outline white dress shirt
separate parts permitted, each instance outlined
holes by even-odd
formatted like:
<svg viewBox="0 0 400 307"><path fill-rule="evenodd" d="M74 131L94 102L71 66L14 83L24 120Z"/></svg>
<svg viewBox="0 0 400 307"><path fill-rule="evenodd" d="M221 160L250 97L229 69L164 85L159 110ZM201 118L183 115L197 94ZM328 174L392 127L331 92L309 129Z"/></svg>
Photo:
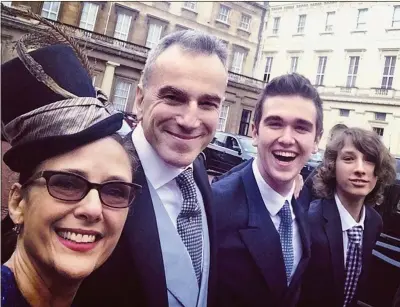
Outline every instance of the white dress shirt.
<svg viewBox="0 0 400 307"><path fill-rule="evenodd" d="M254 175L264 203L270 215L272 221L277 231L279 231L280 221L281 219L278 213L281 209L287 200L289 202L292 218L292 223L293 235L292 239L294 252L294 260L293 267L290 279L292 278L295 271L302 256L302 245L301 238L297 221L291 203L294 191L294 182L292 188L290 192L285 196L281 195L271 188L266 182L262 176L258 168L257 163L257 157L252 163L252 167Z"/></svg>
<svg viewBox="0 0 400 307"><path fill-rule="evenodd" d="M355 226L361 226L364 232L365 209L365 208L364 204L361 211L361 215L360 222L356 222L354 219L346 209L341 202L336 192L335 191L335 196L334 194L336 204L339 212L341 222L343 239L344 260L344 264L346 265L347 253L348 245L349 241L347 233L347 229L348 230ZM362 244L362 238L364 237L361 237L361 246Z"/></svg>
<svg viewBox="0 0 400 307"><path fill-rule="evenodd" d="M187 168L179 168L166 163L157 153L145 137L141 123L139 123L132 133L132 141L134 145L148 181L152 184L163 204L175 228L177 228L177 218L182 208L183 198L181 191L176 182L175 178ZM197 199L201 208L204 208L202 195L196 184ZM194 168L192 164L188 166Z"/></svg>

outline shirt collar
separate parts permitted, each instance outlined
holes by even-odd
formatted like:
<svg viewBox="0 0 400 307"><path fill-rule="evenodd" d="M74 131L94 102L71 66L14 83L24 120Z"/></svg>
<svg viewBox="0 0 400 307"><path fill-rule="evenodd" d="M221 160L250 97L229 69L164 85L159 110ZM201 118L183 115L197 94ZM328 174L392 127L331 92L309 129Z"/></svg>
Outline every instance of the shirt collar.
<svg viewBox="0 0 400 307"><path fill-rule="evenodd" d="M258 168L257 159L256 157L252 163L252 168L258 187L265 205L271 216L275 216L282 208L286 200L290 204L293 196L294 190L294 183L289 193L285 196L281 195L269 186L262 176ZM290 209L292 214L292 219L296 218L295 217L292 206L290 205Z"/></svg>
<svg viewBox="0 0 400 307"><path fill-rule="evenodd" d="M354 227L355 226L361 226L364 231L365 211L365 206L364 204L361 210L361 217L359 222L356 222L349 212L346 210L336 192L335 192L334 196L339 213L341 222L342 230L342 231L346 231Z"/></svg>
<svg viewBox="0 0 400 307"><path fill-rule="evenodd" d="M171 165L165 162L157 153L151 145L147 140L144 134L143 128L140 122L135 128L132 134L132 141L135 147L137 153L142 165L145 174L147 178L156 190L169 182L174 179L182 172L189 167L194 168L192 164L184 168L179 168Z"/></svg>

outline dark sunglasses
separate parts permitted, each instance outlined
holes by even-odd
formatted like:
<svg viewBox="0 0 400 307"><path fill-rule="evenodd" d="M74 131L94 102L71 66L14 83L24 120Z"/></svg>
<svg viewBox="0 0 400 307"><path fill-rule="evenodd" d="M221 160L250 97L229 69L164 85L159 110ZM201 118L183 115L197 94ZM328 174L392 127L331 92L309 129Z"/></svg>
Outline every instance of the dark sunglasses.
<svg viewBox="0 0 400 307"><path fill-rule="evenodd" d="M91 189L95 189L98 191L101 202L105 205L114 208L125 208L130 206L134 199L137 192L141 192L141 186L137 184L120 181L109 181L101 184L88 182L88 180L81 176L73 173L57 171L42 171L32 176L26 183L21 186L24 188L39 178L44 178L46 181L47 190L51 196L58 200L75 202L84 199Z"/></svg>

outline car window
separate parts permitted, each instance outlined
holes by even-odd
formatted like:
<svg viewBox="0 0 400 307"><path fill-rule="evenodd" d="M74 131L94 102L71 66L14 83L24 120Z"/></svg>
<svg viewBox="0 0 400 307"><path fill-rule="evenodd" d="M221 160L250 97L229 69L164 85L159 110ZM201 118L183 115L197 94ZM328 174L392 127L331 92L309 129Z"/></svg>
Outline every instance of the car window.
<svg viewBox="0 0 400 307"><path fill-rule="evenodd" d="M227 136L226 141L226 147L229 149L236 150L240 149L240 147L237 140L236 139L236 138L229 136Z"/></svg>
<svg viewBox="0 0 400 307"><path fill-rule="evenodd" d="M396 158L396 180L400 180L400 158Z"/></svg>
<svg viewBox="0 0 400 307"><path fill-rule="evenodd" d="M240 138L240 141L243 148L245 152L251 153L253 154L257 154L257 147L253 146L253 139L251 138Z"/></svg>
<svg viewBox="0 0 400 307"><path fill-rule="evenodd" d="M211 142L211 143L222 147L226 147L226 136L222 134L217 132L214 137L212 141Z"/></svg>

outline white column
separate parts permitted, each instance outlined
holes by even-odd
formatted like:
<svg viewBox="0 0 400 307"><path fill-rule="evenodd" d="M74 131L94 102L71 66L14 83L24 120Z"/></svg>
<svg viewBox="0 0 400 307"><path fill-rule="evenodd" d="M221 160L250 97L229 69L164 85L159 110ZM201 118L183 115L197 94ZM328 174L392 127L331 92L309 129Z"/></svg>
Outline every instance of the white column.
<svg viewBox="0 0 400 307"><path fill-rule="evenodd" d="M101 88L107 96L111 99L110 95L113 83L114 76L115 70L116 67L120 66L120 64L113 62L109 61L106 63L106 67L105 69L103 78L101 86Z"/></svg>

